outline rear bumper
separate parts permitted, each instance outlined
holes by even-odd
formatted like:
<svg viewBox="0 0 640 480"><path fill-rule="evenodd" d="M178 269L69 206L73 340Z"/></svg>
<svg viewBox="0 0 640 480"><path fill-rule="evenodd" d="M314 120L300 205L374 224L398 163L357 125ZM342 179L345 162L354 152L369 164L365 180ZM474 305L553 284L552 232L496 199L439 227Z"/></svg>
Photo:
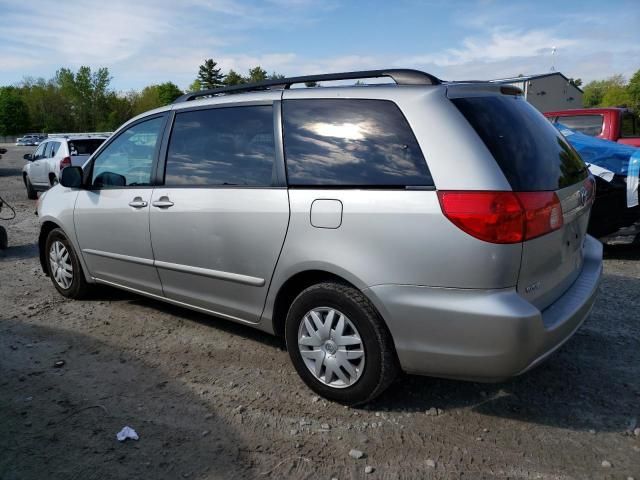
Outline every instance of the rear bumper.
<svg viewBox="0 0 640 480"><path fill-rule="evenodd" d="M381 285L368 288L364 291L383 315L392 334L402 368L409 373L484 381L496 381L522 373L537 365L569 339L587 317L593 305L602 271L602 245L592 237L586 236L584 262L580 275L563 295L542 312L520 296L514 289L486 290L441 288L395 285Z"/></svg>

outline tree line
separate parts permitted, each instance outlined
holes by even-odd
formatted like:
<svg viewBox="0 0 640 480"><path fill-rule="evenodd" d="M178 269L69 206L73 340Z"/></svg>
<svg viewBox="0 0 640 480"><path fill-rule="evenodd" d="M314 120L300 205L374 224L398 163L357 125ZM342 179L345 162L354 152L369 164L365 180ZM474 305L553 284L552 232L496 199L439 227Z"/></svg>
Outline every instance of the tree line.
<svg viewBox="0 0 640 480"><path fill-rule="evenodd" d="M169 81L126 92L118 92L111 88L112 77L106 67L93 70L87 66L82 66L76 71L66 68L59 69L52 79L26 77L16 85L0 87L0 135L17 135L29 132L72 132L113 131L127 120L148 110L169 104L184 93L177 85ZM188 91L208 89L285 77L274 72L270 74L260 66L252 67L245 76L233 70L223 74L215 61L207 59L199 68L196 78Z"/></svg>
<svg viewBox="0 0 640 480"><path fill-rule="evenodd" d="M30 132L69 132L112 131L131 117L151 109L169 104L185 92L171 81L146 86L140 91L117 92L110 87L112 79L108 69L104 67L93 70L87 66L82 66L75 72L67 68L60 68L52 79L26 77L17 85L0 87L0 135L15 135ZM627 106L640 113L640 69L627 82L621 74L602 80L591 81L584 86L583 102L585 107ZM196 77L188 91L195 91L282 78L281 74L274 72L270 74L260 66L249 69L246 75L232 70L224 74L214 59L206 59L199 67ZM581 86L581 79L570 79L574 85ZM312 82L305 85L309 87L318 85Z"/></svg>

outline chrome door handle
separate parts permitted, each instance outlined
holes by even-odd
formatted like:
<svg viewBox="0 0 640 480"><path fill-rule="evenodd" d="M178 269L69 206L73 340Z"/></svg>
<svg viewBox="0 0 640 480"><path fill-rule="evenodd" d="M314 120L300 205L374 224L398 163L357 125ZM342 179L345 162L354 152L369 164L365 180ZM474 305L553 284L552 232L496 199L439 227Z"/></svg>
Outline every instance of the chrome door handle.
<svg viewBox="0 0 640 480"><path fill-rule="evenodd" d="M170 201L168 197L166 196L162 196L157 200L152 202L153 207L164 208L168 208L174 205L174 203Z"/></svg>
<svg viewBox="0 0 640 480"><path fill-rule="evenodd" d="M147 206L149 204L145 201L141 199L143 198L139 197L135 197L130 203L129 201L129 206L130 206L134 208L143 208Z"/></svg>

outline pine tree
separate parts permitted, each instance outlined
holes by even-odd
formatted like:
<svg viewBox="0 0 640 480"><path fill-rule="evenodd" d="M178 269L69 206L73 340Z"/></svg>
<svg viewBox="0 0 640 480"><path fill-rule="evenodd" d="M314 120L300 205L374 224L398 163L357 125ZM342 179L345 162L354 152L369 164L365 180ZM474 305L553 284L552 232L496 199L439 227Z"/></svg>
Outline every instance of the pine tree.
<svg viewBox="0 0 640 480"><path fill-rule="evenodd" d="M220 87L224 85L223 75L220 68L216 68L217 64L213 59L206 59L204 63L200 65L197 78L200 82L202 89L211 89Z"/></svg>

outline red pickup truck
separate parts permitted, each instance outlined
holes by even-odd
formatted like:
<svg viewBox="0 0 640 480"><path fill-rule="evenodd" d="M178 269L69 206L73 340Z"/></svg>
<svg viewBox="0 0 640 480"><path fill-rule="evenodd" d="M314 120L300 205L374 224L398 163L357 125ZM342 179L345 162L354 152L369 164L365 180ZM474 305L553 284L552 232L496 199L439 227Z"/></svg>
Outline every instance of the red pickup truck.
<svg viewBox="0 0 640 480"><path fill-rule="evenodd" d="M548 112L543 114L553 123L560 123L573 130L592 136L612 141L640 147L640 119L629 110L625 108L587 108Z"/></svg>

